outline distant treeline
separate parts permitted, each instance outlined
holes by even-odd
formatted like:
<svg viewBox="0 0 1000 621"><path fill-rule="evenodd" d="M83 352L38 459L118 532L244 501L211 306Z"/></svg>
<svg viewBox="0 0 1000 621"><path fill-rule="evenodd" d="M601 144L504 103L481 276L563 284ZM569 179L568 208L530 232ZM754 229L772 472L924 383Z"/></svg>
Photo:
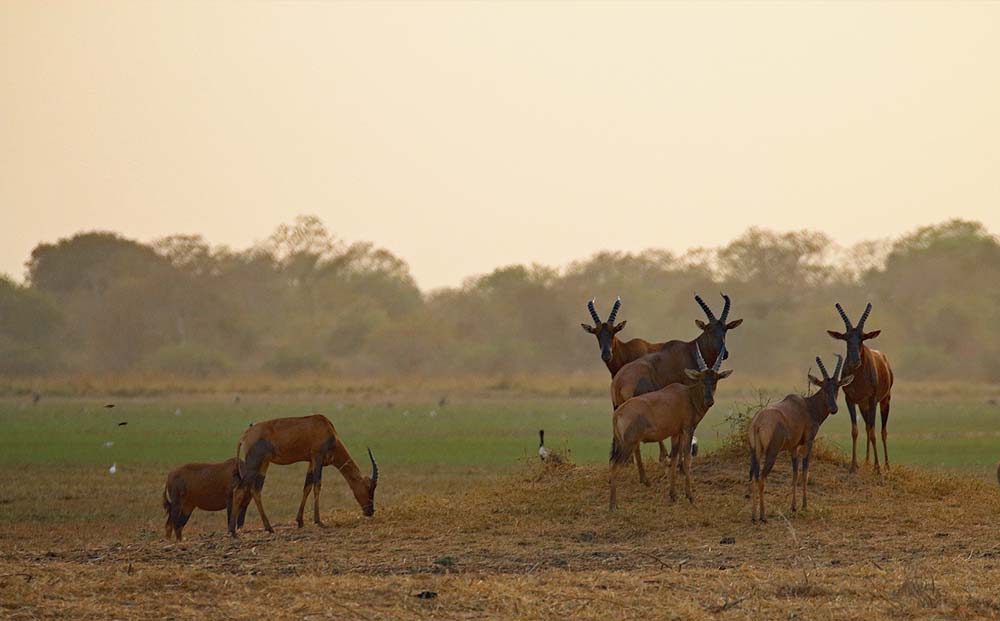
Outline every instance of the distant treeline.
<svg viewBox="0 0 1000 621"><path fill-rule="evenodd" d="M0 277L0 374L13 376L134 371L199 376L263 371L281 375L316 373L350 376L573 371L603 369L596 341L579 324L591 321L585 303L594 296L603 317L617 295L624 301L617 319L629 321L621 336L659 340L696 337L695 319L704 317L692 298L697 291L719 312L722 290L733 298L732 318L746 319L729 337L731 366L753 377L803 373L814 357L843 349L824 332L844 328L833 306L839 300L855 320L870 299L875 308L865 327L883 331L873 345L887 352L899 377L1000 382L1000 243L980 223L956 220L920 229L897 240L867 242L839 252L825 234L808 231L777 233L754 228L722 248L693 250L681 256L655 249L637 253L600 253L564 268L512 265L467 280L461 287L421 293L403 260L368 243L340 243L316 217L303 217L279 229L265 242L244 251L211 246L199 236L172 236L147 245L107 232L84 233L33 249L24 286Z"/></svg>

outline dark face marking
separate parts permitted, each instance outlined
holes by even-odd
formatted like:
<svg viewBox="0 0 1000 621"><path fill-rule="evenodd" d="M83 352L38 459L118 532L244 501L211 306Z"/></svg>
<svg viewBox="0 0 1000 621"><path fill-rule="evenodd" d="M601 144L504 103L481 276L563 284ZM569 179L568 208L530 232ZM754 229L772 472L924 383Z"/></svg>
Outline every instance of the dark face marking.
<svg viewBox="0 0 1000 621"><path fill-rule="evenodd" d="M717 319L713 319L706 323L700 320L696 320L696 323L711 340L711 342L716 351L722 351L725 344L728 331L738 327L742 322L742 318L731 322L725 323ZM727 347L721 359L727 360L730 355Z"/></svg>

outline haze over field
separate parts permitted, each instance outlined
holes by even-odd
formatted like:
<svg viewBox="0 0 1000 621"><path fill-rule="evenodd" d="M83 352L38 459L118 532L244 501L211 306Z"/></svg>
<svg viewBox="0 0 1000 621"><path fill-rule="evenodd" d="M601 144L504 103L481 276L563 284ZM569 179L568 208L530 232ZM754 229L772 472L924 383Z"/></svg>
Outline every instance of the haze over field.
<svg viewBox="0 0 1000 621"><path fill-rule="evenodd" d="M458 285L464 277L514 263L564 264L602 250L683 249L727 244L753 225L778 230L818 229L844 245L911 232L917 227L960 216L1000 231L1000 119L998 4L652 4L618 5L406 3L4 3L0 4L0 271L21 279L32 248L84 230L113 230L146 243L173 233L199 233L212 242L243 249L301 213L316 213L337 237L351 241L371 240L406 261L421 289Z"/></svg>

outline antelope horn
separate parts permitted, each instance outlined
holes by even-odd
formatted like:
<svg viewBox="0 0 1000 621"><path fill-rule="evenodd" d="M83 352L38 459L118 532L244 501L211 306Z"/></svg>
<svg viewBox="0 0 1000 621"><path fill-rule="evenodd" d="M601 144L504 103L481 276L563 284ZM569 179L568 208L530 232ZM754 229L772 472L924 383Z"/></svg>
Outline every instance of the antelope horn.
<svg viewBox="0 0 1000 621"><path fill-rule="evenodd" d="M593 300L588 301L587 306L593 320L598 327L602 323L599 316L596 311L594 304L595 299L591 299Z"/></svg>
<svg viewBox="0 0 1000 621"><path fill-rule="evenodd" d="M617 313L621 305L621 300L619 296L615 302L611 311L608 318L608 324L613 326L615 319Z"/></svg>
<svg viewBox="0 0 1000 621"><path fill-rule="evenodd" d="M853 327L848 317L839 302L835 304L836 308L842 319L844 323L847 330L849 331L853 329Z"/></svg>
<svg viewBox="0 0 1000 621"><path fill-rule="evenodd" d="M379 469L374 457L370 448L368 448L368 453L372 466L372 474L371 478L372 484L371 484L373 491L376 486L378 481L379 475Z"/></svg>
<svg viewBox="0 0 1000 621"><path fill-rule="evenodd" d="M708 367L700 351L700 347L696 344L696 362L698 366L698 371L705 371Z"/></svg>
<svg viewBox="0 0 1000 621"><path fill-rule="evenodd" d="M729 296L723 293L721 294L725 301L723 310L720 319L721 322L725 323L727 319L730 309L731 305L731 301Z"/></svg>
<svg viewBox="0 0 1000 621"><path fill-rule="evenodd" d="M818 355L815 359L821 373L825 381L831 378L830 377L825 366L823 362Z"/></svg>
<svg viewBox="0 0 1000 621"><path fill-rule="evenodd" d="M838 359L837 363L833 377L834 381L839 381L843 363L843 356L838 353L834 353L834 356Z"/></svg>
<svg viewBox="0 0 1000 621"><path fill-rule="evenodd" d="M703 300L699 295L695 295L695 300L702 309L710 321L715 321L715 317L713 313L707 304Z"/></svg>
<svg viewBox="0 0 1000 621"><path fill-rule="evenodd" d="M721 367L721 365L726 353L726 348L724 344L721 350L718 355L714 365L712 367L714 371L718 372Z"/></svg>
<svg viewBox="0 0 1000 621"><path fill-rule="evenodd" d="M872 304L869 302L866 307L866 308L861 317L858 324L858 329L863 331L864 324L870 313L872 309Z"/></svg>

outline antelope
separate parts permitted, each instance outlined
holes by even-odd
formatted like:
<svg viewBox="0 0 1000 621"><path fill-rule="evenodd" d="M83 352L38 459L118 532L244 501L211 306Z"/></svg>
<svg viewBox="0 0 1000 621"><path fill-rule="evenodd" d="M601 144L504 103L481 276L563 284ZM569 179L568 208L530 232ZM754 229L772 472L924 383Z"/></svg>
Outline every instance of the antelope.
<svg viewBox="0 0 1000 621"><path fill-rule="evenodd" d="M697 368L697 355L714 367L720 352L723 360L729 357L724 344L727 332L741 325L742 319L726 322L732 305L729 295L721 294L724 300L722 315L718 319L699 295L695 295L695 300L707 317L708 323L696 319L695 324L703 332L693 341L670 340L657 351L637 359L623 366L614 377L611 386L613 407L617 408L629 398L662 388L673 383L683 383L689 380L685 370ZM661 464L666 460L667 454L661 443L660 458ZM644 484L649 485L640 467L640 479ZM637 453L635 457L637 462L641 461L641 455ZM672 446L671 454L677 449Z"/></svg>
<svg viewBox="0 0 1000 621"><path fill-rule="evenodd" d="M617 313L621 306L621 300L619 296L614 303L607 320L602 322L595 308L595 299L590 300L586 305L594 322L594 327L584 323L580 323L583 330L596 336L600 350L602 358L613 378L624 365L647 354L658 351L665 343L652 343L640 338L635 338L624 342L618 339L617 334L627 325L627 320L615 325L615 320Z"/></svg>
<svg viewBox="0 0 1000 621"><path fill-rule="evenodd" d="M182 531L195 508L207 511L227 510L227 524L231 517L232 488L238 476L237 461L234 457L223 462L214 464L200 463L187 464L170 471L167 477L163 493L163 507L167 515L166 524L166 538L176 535L177 542L182 540ZM237 516L237 522L242 525L245 514L245 509Z"/></svg>
<svg viewBox="0 0 1000 621"><path fill-rule="evenodd" d="M615 320L617 313L621 306L621 300L619 296L614 303L607 320L602 322L595 308L595 299L591 299L587 304L589 312L594 322L594 327L581 322L581 327L587 332L595 335L599 345L602 359L605 363L613 379L619 370L627 364L646 355L660 350L664 343L651 343L643 339L637 338L624 342L618 339L617 334L627 325L627 320L615 325ZM659 443L661 462L665 460L667 455L663 442ZM614 408L621 404L613 404Z"/></svg>
<svg viewBox="0 0 1000 621"><path fill-rule="evenodd" d="M765 408L755 414L748 429L752 514L752 521L756 524L758 506L753 497L754 489L759 499L760 521L767 522L764 500L764 490L767 478L773 467L778 454L782 451L790 451L793 476L791 512L797 511L796 496L800 458L802 465L802 509L806 509L809 466L812 448L819 429L828 416L838 412L837 395L839 388L850 385L854 377L849 375L841 379L840 375L843 364L843 357L834 353L838 360L833 376L829 376L821 358L815 358L822 375L822 380L808 374L809 383L819 388L816 393L808 397L795 394L788 395L781 401Z"/></svg>
<svg viewBox="0 0 1000 621"><path fill-rule="evenodd" d="M890 470L887 449L887 422L890 410L891 392L894 376L886 356L880 351L868 348L863 342L878 337L881 331L864 332L864 324L872 309L870 301L855 328L838 302L835 306L846 327L845 332L826 331L832 338L846 341L847 352L844 372L854 375L854 381L844 389L845 400L849 411L852 428L852 460L850 471L855 473L858 467L856 446L858 433L856 418L856 407L860 407L867 434L865 464L869 465L869 446L874 454L874 470L880 474L879 460L875 432L875 410L878 403L881 415L881 433L886 471Z"/></svg>
<svg viewBox="0 0 1000 621"><path fill-rule="evenodd" d="M252 496L265 528L268 532L274 532L262 505L261 492L269 464L285 465L301 462L308 462L302 498L297 515L297 525L302 528L304 507L310 492L314 496L313 518L316 525L326 528L320 517L319 503L323 466L333 465L338 469L348 483L365 517L374 515L374 497L379 475L378 467L370 448L368 452L372 467L371 478L363 476L344 445L331 422L324 416L318 415L275 419L255 424L243 433L237 446L238 480L232 492L232 506L244 511ZM229 517L229 534L236 538L237 516L233 511Z"/></svg>
<svg viewBox="0 0 1000 621"><path fill-rule="evenodd" d="M695 429L713 404L717 383L731 374L733 370L719 371L726 348L721 349L713 365L709 368L696 345L695 354L697 369L684 369L689 384L674 383L660 389L630 398L615 410L613 417L613 440L610 458L610 487L609 510L617 509L616 492L616 479L621 468L637 453L640 442L660 442L669 437L675 450L671 452L669 494L670 501L676 501L675 483L678 459L682 460L682 467L685 477L685 494L690 502L694 503L690 475L691 443ZM639 461L640 474L644 475L641 461Z"/></svg>

